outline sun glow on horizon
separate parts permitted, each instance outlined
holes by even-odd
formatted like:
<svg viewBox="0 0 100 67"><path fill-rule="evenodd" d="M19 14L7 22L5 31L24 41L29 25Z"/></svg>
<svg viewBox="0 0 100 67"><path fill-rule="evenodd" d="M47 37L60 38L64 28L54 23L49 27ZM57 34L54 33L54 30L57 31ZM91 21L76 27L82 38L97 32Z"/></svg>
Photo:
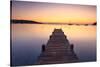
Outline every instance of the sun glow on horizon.
<svg viewBox="0 0 100 67"><path fill-rule="evenodd" d="M11 19L17 19L30 20L39 22L48 23L71 23L86 24L86 23L90 24L94 22L96 22L96 6L78 5L61 4L49 3L32 2L27 2L17 1L13 1L12 4L12 15Z"/></svg>

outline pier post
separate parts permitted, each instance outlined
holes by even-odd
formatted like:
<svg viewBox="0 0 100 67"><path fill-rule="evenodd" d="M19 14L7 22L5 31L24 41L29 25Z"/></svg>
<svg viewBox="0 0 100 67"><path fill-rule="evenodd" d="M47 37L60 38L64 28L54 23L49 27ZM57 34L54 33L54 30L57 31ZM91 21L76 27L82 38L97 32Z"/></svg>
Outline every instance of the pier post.
<svg viewBox="0 0 100 67"><path fill-rule="evenodd" d="M45 50L45 44L43 44L42 47L42 52L46 51Z"/></svg>
<svg viewBox="0 0 100 67"><path fill-rule="evenodd" d="M71 51L72 50L74 49L74 45L72 43L70 46Z"/></svg>

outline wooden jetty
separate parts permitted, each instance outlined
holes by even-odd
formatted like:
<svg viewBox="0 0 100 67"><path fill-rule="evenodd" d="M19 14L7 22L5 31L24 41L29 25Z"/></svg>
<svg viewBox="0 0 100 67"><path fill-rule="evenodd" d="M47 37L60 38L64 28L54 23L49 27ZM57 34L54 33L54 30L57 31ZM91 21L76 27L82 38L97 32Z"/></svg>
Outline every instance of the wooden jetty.
<svg viewBox="0 0 100 67"><path fill-rule="evenodd" d="M42 45L42 50L37 62L37 64L51 64L64 63L68 63L77 62L78 60L78 58L75 53L73 47L74 49L74 45L69 43L68 39L67 38L62 30L63 29L54 29L54 31L50 37L50 38L47 43L46 45Z"/></svg>

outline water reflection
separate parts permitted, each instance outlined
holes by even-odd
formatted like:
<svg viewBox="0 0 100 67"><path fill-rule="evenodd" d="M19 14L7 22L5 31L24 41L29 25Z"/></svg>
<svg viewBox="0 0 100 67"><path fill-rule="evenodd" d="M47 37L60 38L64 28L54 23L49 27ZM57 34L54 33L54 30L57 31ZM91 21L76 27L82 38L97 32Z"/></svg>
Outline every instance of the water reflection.
<svg viewBox="0 0 100 67"><path fill-rule="evenodd" d="M37 59L37 55L38 57L41 51L41 46L42 44L46 44L47 40L48 40L50 35L51 35L53 30L55 29L53 28L62 28L62 29L70 42L71 43L73 43L75 47L74 49L80 60L81 61L95 61L96 59L96 26L79 26L71 25L73 26L63 25L55 25L39 24L12 24L12 59L13 63L11 64L16 65L28 65L35 64L35 63Z"/></svg>

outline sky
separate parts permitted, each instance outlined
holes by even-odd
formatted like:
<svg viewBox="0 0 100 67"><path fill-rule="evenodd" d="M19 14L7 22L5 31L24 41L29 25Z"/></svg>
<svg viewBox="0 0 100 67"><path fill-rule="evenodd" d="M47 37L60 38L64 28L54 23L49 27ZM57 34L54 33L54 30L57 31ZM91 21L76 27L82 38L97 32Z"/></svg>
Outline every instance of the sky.
<svg viewBox="0 0 100 67"><path fill-rule="evenodd" d="M18 19L25 20L29 20L45 23L70 23L85 24L91 24L95 22L96 22L96 6L92 5L82 5L70 4L66 4L50 3L36 2L32 2L18 1L12 1L12 12L11 17L12 15L11 19Z"/></svg>

